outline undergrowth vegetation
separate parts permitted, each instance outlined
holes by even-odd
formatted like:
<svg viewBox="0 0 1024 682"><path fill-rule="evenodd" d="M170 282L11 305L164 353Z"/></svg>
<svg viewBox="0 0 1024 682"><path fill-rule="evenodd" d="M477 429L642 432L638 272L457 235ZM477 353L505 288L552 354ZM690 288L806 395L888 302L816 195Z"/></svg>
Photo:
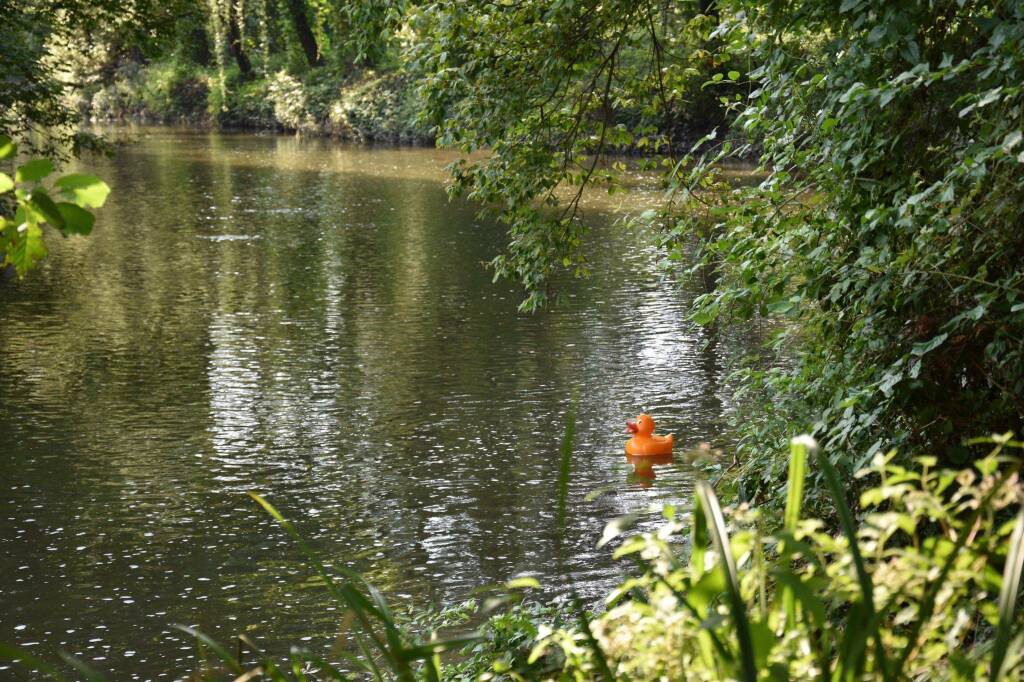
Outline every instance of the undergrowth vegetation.
<svg viewBox="0 0 1024 682"><path fill-rule="evenodd" d="M958 471L940 467L935 457L917 457L909 467L896 463L895 453L877 454L857 476L867 482L856 509L849 509L840 476L810 437L793 439L788 468L787 499L781 520L748 505L722 507L710 485L699 482L692 514L667 505L658 531L625 536L613 553L635 565L634 575L609 594L599 617L582 611L576 600L557 608L516 600L518 590L541 587L530 577L511 581L501 597L405 616L394 613L381 593L357 574L335 565L329 572L288 521L259 495L252 495L299 544L328 595L346 612L353 649L333 656L335 663L300 647L286 655L265 652L244 635L229 647L189 627L180 628L196 638L205 664L193 675L197 679L346 680L365 675L377 680L588 680L592 679L689 680L1024 680L1024 631L1019 606L1024 557L1024 496L1019 477L1023 444L1008 434L972 442L990 449L969 467ZM838 523L803 513L804 489L810 467L822 472ZM60 677L59 672L26 652L7 647L4 656ZM103 679L78 661L67 659L81 674ZM611 542L625 526L616 523L602 541Z"/></svg>

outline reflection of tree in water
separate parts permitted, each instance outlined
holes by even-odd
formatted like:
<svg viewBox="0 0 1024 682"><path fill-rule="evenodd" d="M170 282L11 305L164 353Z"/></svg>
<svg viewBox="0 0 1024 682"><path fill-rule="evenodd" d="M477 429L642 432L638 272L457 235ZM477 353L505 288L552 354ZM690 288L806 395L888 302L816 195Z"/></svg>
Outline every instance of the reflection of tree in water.
<svg viewBox="0 0 1024 682"><path fill-rule="evenodd" d="M304 531L327 561L363 570L398 599L457 599L473 586L528 571L552 585L556 571L555 480L566 406L574 392L579 398L565 557L585 592L615 579L608 552L593 548L607 518L686 496L691 475L682 464L660 467L650 490L624 484L623 419L653 406L665 426L690 439L714 437L720 417L721 359L738 344L728 332L709 339L685 319L689 293L661 280L636 231L612 229L599 218L591 246L595 276L584 282L561 282L564 304L534 316L516 315L519 291L498 283L480 265L500 248L501 228L475 219L473 207L447 203L435 150L349 150L293 138L162 132L147 138L100 172L116 189L91 239L61 242L41 276L26 284L25 295L48 303L0 328L7 355L0 399L7 402L15 386L26 389L26 413L10 413L10 429L40 463L4 464L13 481L27 481L46 508L32 511L41 524L66 530L48 543L73 551L77 532L117 539L81 551L82 565L50 571L52 582L10 596L18 607L44 602L72 585L87 599L92 622L113 619L107 586L130 577L134 602L117 635L128 643L157 610L183 622L203 622L215 634L256 623L261 634L332 626L318 590L289 589L305 575L295 547L242 494L258 487ZM73 479L95 483L75 509L58 491ZM19 545L16 564L51 564L48 557ZM615 490L591 502L586 493L610 484Z"/></svg>

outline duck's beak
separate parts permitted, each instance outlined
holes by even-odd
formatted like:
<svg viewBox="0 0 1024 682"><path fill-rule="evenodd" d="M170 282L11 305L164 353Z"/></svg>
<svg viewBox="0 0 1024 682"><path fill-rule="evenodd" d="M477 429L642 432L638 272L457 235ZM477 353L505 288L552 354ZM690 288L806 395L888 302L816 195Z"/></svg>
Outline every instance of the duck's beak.
<svg viewBox="0 0 1024 682"><path fill-rule="evenodd" d="M634 434L638 433L638 426L635 420L627 420L626 425L627 431Z"/></svg>

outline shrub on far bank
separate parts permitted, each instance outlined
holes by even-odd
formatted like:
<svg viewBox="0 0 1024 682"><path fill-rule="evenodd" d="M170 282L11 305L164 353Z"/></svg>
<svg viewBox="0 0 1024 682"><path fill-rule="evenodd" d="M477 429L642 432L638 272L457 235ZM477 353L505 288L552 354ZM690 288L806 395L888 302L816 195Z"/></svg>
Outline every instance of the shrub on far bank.
<svg viewBox="0 0 1024 682"><path fill-rule="evenodd" d="M432 138L429 131L423 124L417 122L418 104L416 100L415 86L409 76L398 74L385 74L378 77L373 77L343 91L341 96L331 107L329 119L333 126L344 131L355 140L389 140L407 142L416 142Z"/></svg>
<svg viewBox="0 0 1024 682"><path fill-rule="evenodd" d="M161 112L163 120L175 120L198 122L205 120L207 113L207 106L211 85L208 75L198 68L174 62L156 64L146 69L140 88L140 99L145 110L151 112Z"/></svg>
<svg viewBox="0 0 1024 682"><path fill-rule="evenodd" d="M311 70L299 76L286 69L275 70L263 78L241 79L236 68L225 67L223 90L219 75L209 70L169 61L145 65L129 64L124 66L110 83L81 94L74 104L84 117L96 121L137 120L285 131L363 141L421 143L434 141L430 131L416 121L418 106L410 77L391 72L379 73L369 70L351 74L327 68Z"/></svg>

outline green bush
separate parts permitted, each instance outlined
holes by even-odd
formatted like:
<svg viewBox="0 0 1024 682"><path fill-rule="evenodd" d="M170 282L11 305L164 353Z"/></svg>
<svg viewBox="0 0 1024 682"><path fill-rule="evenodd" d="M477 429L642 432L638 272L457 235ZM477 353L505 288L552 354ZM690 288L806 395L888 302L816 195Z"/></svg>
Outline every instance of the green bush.
<svg viewBox="0 0 1024 682"><path fill-rule="evenodd" d="M572 616L566 609L533 601L520 602L517 593L490 599L500 605L498 613L488 615L496 606L473 599L440 610L428 609L414 613L407 624L410 630L428 635L434 631L468 628L472 623L483 621L477 631L478 639L444 661L443 679L461 682L471 682L496 675L527 678L556 673L565 666L565 658L560 649L552 648L546 656L531 660L531 656L538 640L552 632L552 626L559 628L568 626Z"/></svg>
<svg viewBox="0 0 1024 682"><path fill-rule="evenodd" d="M666 524L658 531L628 538L614 554L634 561L641 572L608 596L608 611L592 624L600 653L588 646L580 630L550 630L535 643L534 658L556 647L564 652L567 663L562 674L574 679L591 679L603 658L616 676L624 679L751 680L808 680L1023 679L1021 658L1024 636L1016 610L1024 553L1024 493L1019 483L1020 459L1006 457L1006 449L1024 447L1007 436L993 439L994 450L960 472L937 468L935 457L921 457L909 468L894 463L894 453L878 455L860 475L873 485L860 495L860 525L856 529L835 470L819 452L814 459L826 473L844 532L834 533L822 518L801 518L800 509L808 455L817 451L802 439L794 441L790 464L787 507L781 530L765 533L766 520L757 509L741 506L722 511L709 487L700 487L693 515L686 519L670 507L665 510ZM689 549L684 551L678 540L689 532Z"/></svg>
<svg viewBox="0 0 1024 682"><path fill-rule="evenodd" d="M678 253L691 248L695 234L701 238L704 264L721 274L713 291L697 301L696 318L705 323L721 317L787 316L791 321L776 340L783 361L775 369L746 371L748 386L768 397L752 411L777 418L767 429L763 418L744 421L742 448L749 491L771 497L781 463L764 454L797 424L819 437L837 463L853 471L861 459L889 447L932 451L947 465L962 466L970 455L959 442L962 432L1019 430L1024 410L1024 277L1019 210L1024 198L1024 151L1020 116L1024 103L1024 5L985 2L853 0L840 2L766 3L756 11L749 1L720 2L722 23L715 33L720 50L751 65L741 77L750 92L737 107L734 131L756 146L764 181L735 191L711 213L704 211L707 171L674 174Z"/></svg>
<svg viewBox="0 0 1024 682"><path fill-rule="evenodd" d="M172 61L148 66L139 86L141 103L146 113L152 117L164 121L198 121L206 117L210 87L210 77L200 69Z"/></svg>

